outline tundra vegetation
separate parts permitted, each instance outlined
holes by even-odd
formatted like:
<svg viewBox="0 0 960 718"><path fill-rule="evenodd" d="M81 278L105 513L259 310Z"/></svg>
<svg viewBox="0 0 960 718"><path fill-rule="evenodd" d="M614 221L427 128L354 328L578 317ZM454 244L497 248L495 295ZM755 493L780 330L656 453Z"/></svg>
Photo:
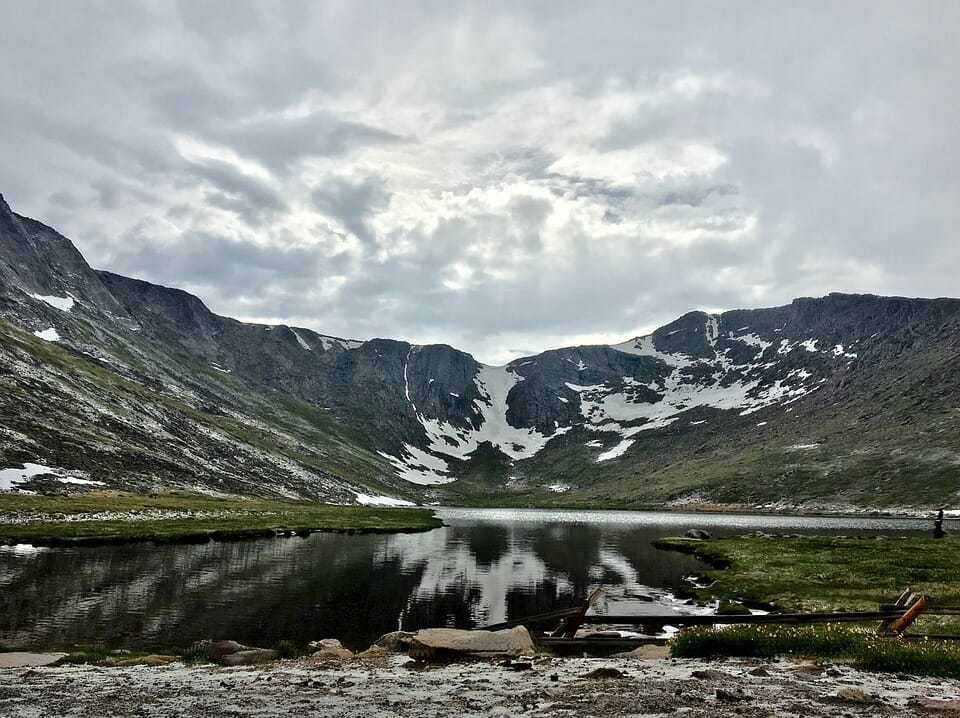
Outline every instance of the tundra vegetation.
<svg viewBox="0 0 960 718"><path fill-rule="evenodd" d="M314 502L210 497L182 494L139 495L91 492L80 496L43 496L0 494L0 543L69 544L142 540L161 541L227 539L320 531L387 532L428 530L443 525L429 509L395 508L325 505Z"/></svg>

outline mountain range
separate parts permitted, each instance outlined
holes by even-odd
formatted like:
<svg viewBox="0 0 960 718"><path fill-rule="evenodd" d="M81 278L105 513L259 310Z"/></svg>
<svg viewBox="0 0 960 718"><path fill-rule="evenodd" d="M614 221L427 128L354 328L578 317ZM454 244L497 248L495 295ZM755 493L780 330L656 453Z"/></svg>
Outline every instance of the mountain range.
<svg viewBox="0 0 960 718"><path fill-rule="evenodd" d="M418 345L391 339L346 339L292 326L251 324L216 315L190 293L91 268L73 244L54 229L13 212L0 196L0 489L71 491L92 487L147 492L175 489L217 494L298 497L340 503L438 502L483 505L638 507L737 504L768 508L926 507L957 502L960 475L960 301L836 294L798 300L777 308L688 313L652 333L613 345L567 347L491 367L448 345Z"/></svg>

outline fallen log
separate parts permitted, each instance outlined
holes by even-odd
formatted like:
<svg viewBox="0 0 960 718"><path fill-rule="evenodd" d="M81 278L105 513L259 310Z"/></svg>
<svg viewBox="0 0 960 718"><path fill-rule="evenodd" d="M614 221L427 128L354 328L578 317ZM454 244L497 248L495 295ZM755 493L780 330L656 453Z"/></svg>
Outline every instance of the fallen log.
<svg viewBox="0 0 960 718"><path fill-rule="evenodd" d="M690 615L674 614L642 615L588 615L583 618L583 625L660 625L685 626L708 625L763 624L795 624L849 622L868 622L901 617L904 612L900 610L865 612L781 613L749 615L726 615L704 614Z"/></svg>

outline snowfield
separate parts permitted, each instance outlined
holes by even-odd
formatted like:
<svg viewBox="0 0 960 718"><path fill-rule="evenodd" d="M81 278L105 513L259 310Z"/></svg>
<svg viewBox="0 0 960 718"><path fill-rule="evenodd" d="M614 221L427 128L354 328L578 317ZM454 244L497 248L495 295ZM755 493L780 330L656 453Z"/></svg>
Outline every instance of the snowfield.
<svg viewBox="0 0 960 718"><path fill-rule="evenodd" d="M627 375L619 381L594 384L564 383L565 388L578 395L581 421L559 425L548 435L531 428L513 427L507 420L507 398L512 388L524 378L513 369L536 362L533 358L502 367L481 365L474 381L481 398L473 403L480 420L461 427L423 413L412 400L406 368L418 347L411 347L404 370L406 398L424 429L424 446L404 445L398 456L380 452L392 463L401 477L416 484L431 485L455 481L446 458L467 459L483 442L488 442L514 461L529 459L542 450L549 441L579 425L593 432L615 434L617 442L590 440L584 445L597 450L595 462L621 459L635 443L637 434L671 427L687 411L703 408L737 412L744 417L774 405L788 405L817 390L826 379L815 375L813 368L796 368L796 352L852 361L857 356L838 344L820 351L818 339L769 341L745 327L724 333L723 340L737 342L752 350L752 358L743 362L743 351L732 353L728 343L723 348L717 345L721 337L718 315L706 315L703 326L692 331L706 339L712 351L707 357L661 351L653 335L639 337L609 347L625 354L652 358L667 370L656 380L644 384ZM587 361L565 358L581 372L589 369ZM777 373L778 367L789 358L794 367ZM705 419L685 423L691 428L707 423ZM569 395L556 397L565 404L570 402Z"/></svg>

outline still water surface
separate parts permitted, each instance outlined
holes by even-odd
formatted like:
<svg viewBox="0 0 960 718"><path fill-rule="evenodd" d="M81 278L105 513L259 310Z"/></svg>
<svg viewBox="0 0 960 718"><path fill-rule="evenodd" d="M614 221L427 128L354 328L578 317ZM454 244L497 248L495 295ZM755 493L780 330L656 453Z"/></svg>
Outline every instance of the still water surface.
<svg viewBox="0 0 960 718"><path fill-rule="evenodd" d="M112 647L153 648L184 646L203 638L229 638L253 645L269 646L284 638L300 643L335 636L352 648L363 648L387 631L432 626L472 627L572 605L597 584L607 588L607 597L598 610L617 614L693 610L672 599L670 594L703 566L690 556L653 549L650 541L700 527L721 536L759 530L776 533L907 534L929 529L929 521L863 518L815 518L636 512L469 509L439 509L446 527L419 534L368 535L314 534L308 537L175 545L131 544L81 548L0 547L0 642L33 645L106 643Z"/></svg>

